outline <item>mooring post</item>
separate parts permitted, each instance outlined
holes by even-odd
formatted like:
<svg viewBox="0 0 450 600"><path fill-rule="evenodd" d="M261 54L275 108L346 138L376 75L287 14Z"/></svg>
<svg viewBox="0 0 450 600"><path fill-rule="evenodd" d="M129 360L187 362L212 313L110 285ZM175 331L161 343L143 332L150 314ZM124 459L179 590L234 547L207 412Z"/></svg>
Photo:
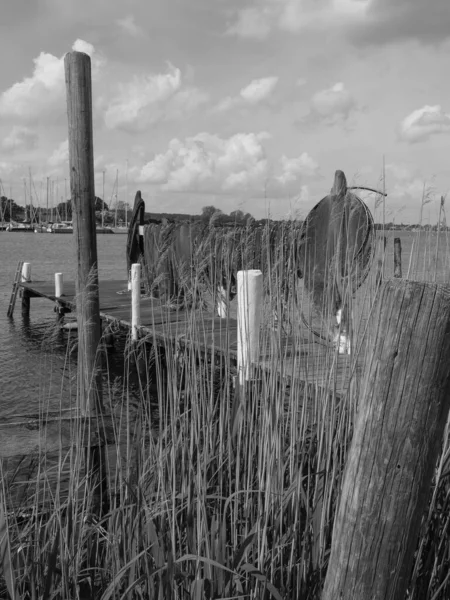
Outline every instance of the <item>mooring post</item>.
<svg viewBox="0 0 450 600"><path fill-rule="evenodd" d="M401 239L397 237L394 240L394 278L401 278L402 276L401 247Z"/></svg>
<svg viewBox="0 0 450 600"><path fill-rule="evenodd" d="M22 288L21 293L21 298L22 314L24 317L28 317L30 312L30 295L27 289ZM22 282L31 282L31 263L23 263L22 269L22 273L21 278Z"/></svg>
<svg viewBox="0 0 450 600"><path fill-rule="evenodd" d="M136 344L139 338L139 328L141 324L141 312L140 308L141 290L141 279L140 275L141 271L141 264L133 264L131 268L131 288L132 310L132 326L131 337L134 344Z"/></svg>
<svg viewBox="0 0 450 600"><path fill-rule="evenodd" d="M64 58L68 120L68 127L70 182L73 223L74 257L77 264L76 281L76 291L78 334L78 406L81 414L87 417L97 417L97 427L100 444L87 450L87 470L94 489L95 504L101 514L108 506L103 428L101 426L101 415L103 411L100 352L101 328L99 301L95 203L92 108L91 65L90 57L83 52L68 52Z"/></svg>
<svg viewBox="0 0 450 600"><path fill-rule="evenodd" d="M260 347L259 338L262 313L263 293L263 278L261 270L249 270L245 271L238 271L237 276L237 297L238 301L237 324L237 357L239 380L239 384L243 385L245 381L250 381L252 374L252 364L256 363L259 359Z"/></svg>
<svg viewBox="0 0 450 600"><path fill-rule="evenodd" d="M435 467L441 448L450 406L450 372L447 364L450 351L450 286L391 279L383 284L369 326L360 402L353 436L347 460L338 509L334 525L330 558L322 600L362 600L394 600L405 598L418 539L418 526L428 504Z"/></svg>
<svg viewBox="0 0 450 600"><path fill-rule="evenodd" d="M55 273L55 297L58 298L62 296L63 296L63 274L61 273Z"/></svg>
<svg viewBox="0 0 450 600"><path fill-rule="evenodd" d="M30 282L31 280L31 264L29 263L23 263L22 270L22 282Z"/></svg>

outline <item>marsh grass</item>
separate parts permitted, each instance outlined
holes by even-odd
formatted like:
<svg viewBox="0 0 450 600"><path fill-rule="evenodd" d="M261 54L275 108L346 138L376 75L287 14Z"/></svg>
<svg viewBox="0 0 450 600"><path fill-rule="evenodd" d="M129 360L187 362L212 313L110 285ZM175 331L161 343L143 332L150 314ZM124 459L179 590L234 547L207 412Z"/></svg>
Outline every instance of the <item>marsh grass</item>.
<svg viewBox="0 0 450 600"><path fill-rule="evenodd" d="M364 351L364 334L368 315L376 298L376 267L354 300L354 352L345 361L352 378L344 394L338 388L339 357L333 348L319 343L297 318L300 305L307 320L317 318L308 311L308 302L292 271L292 229L286 228L279 246L283 252L273 253L265 237L260 243L264 253L265 292L261 346L266 360L243 389L236 385L236 365L218 352L205 359L201 349L215 337L231 356L237 351L228 332L236 311L236 300L230 303L228 319L210 320L223 271L228 278L233 260L240 260L242 267L254 267L254 256L234 256L230 239L215 240L214 253L201 252L196 265L180 265L178 297L170 299L163 333L177 342L161 344L152 334L142 338L136 347L127 338L116 352L123 356L123 365L117 370L117 358L101 347L103 366L103 400L112 420L115 443L107 447L110 501L108 513L96 518L80 437L78 443L51 456L43 453L35 457L21 502L13 493L15 477L23 477L23 467L13 471L7 460L2 466L0 508L1 598L185 600L193 598L319 599L330 552L332 527L359 395L359 353ZM450 447L447 440L436 473L432 500L422 523L409 599L435 600L449 596ZM435 261L435 240L432 235L425 239L425 249L412 258L410 277L421 264L429 277L429 263ZM187 303L187 319L174 321L174 306L199 292L205 302ZM73 338L67 342L67 369L72 368ZM307 357L308 383L296 376ZM447 258L439 263L447 273ZM209 280L201 276L208 268Z"/></svg>

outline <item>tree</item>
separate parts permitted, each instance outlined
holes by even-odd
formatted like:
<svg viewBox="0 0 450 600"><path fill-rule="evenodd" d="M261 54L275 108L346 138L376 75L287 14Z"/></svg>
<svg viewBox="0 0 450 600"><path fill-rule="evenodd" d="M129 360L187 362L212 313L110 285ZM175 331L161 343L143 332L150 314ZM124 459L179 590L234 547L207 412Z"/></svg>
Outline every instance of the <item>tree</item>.
<svg viewBox="0 0 450 600"><path fill-rule="evenodd" d="M3 221L17 220L19 218L23 218L24 214L24 208L16 204L14 200L9 199L5 196L0 196L0 220Z"/></svg>
<svg viewBox="0 0 450 600"><path fill-rule="evenodd" d="M96 196L95 199L95 211L108 211L109 209L108 205L99 197Z"/></svg>
<svg viewBox="0 0 450 600"><path fill-rule="evenodd" d="M202 219L208 220L216 213L223 214L223 212L219 209L213 206L206 206L202 208L202 216L201 214Z"/></svg>
<svg viewBox="0 0 450 600"><path fill-rule="evenodd" d="M236 221L237 222L244 222L248 220L248 219L253 217L250 213L245 213L241 210L235 210L230 213L230 217Z"/></svg>

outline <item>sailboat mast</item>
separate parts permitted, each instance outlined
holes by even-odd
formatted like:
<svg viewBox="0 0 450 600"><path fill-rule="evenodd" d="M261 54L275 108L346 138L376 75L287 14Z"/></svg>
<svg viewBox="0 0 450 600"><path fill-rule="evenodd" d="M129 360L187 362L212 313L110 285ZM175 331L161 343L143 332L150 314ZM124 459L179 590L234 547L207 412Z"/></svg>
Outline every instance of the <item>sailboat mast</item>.
<svg viewBox="0 0 450 600"><path fill-rule="evenodd" d="M32 225L33 223L33 211L32 192L32 186L31 171L31 167L29 167L29 187L30 207L30 221Z"/></svg>
<svg viewBox="0 0 450 600"><path fill-rule="evenodd" d="M126 161L126 190L125 209L125 226L127 229L128 225L127 217L128 209L128 163L128 158Z"/></svg>
<svg viewBox="0 0 450 600"><path fill-rule="evenodd" d="M104 226L104 218L105 190L105 170L103 170L102 175L102 229Z"/></svg>
<svg viewBox="0 0 450 600"><path fill-rule="evenodd" d="M117 220L118 202L118 170L117 168L116 173L115 189L116 195L116 199L115 218L115 227L117 227Z"/></svg>

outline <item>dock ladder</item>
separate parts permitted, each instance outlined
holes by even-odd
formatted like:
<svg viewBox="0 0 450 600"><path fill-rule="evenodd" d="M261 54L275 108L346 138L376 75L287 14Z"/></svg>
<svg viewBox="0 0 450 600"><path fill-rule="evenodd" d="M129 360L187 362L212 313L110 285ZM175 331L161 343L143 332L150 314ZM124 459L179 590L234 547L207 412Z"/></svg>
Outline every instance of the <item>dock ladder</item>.
<svg viewBox="0 0 450 600"><path fill-rule="evenodd" d="M13 316L13 314L16 300L19 289L19 284L21 280L22 275L23 261L19 261L17 267L14 279L13 287L11 296L7 313L8 318Z"/></svg>

